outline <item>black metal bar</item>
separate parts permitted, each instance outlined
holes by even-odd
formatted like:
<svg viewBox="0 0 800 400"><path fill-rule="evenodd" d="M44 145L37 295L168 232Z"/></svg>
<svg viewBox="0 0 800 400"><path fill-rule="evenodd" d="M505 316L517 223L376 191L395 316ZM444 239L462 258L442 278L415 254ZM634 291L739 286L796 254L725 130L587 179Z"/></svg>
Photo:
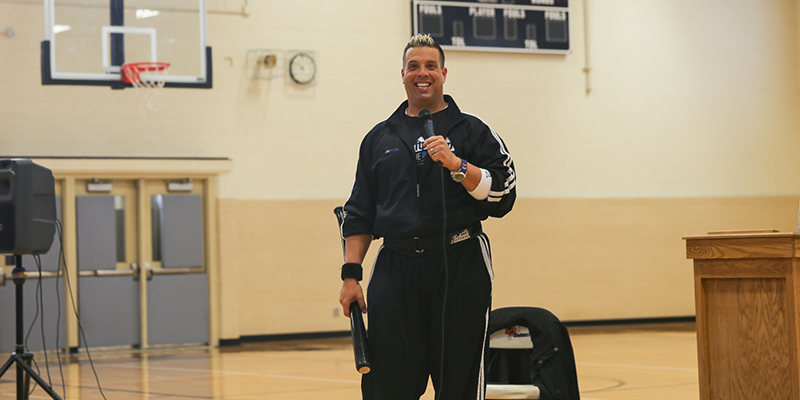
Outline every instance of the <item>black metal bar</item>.
<svg viewBox="0 0 800 400"><path fill-rule="evenodd" d="M5 372L9 369L11 365L14 361L13 357L7 360L0 370L0 377L5 374Z"/></svg>
<svg viewBox="0 0 800 400"><path fill-rule="evenodd" d="M12 274L15 286L16 306L16 334L15 351L14 356L17 356L25 352L24 346L23 293L23 285L25 281L25 270L22 264L22 255L16 255L16 264ZM17 400L26 400L27 394L25 387L25 371L17 358L16 378Z"/></svg>
<svg viewBox="0 0 800 400"><path fill-rule="evenodd" d="M122 66L125 62L125 48L124 33L110 33L110 65L115 66ZM109 4L110 12L110 26L124 26L124 0L110 0Z"/></svg>
<svg viewBox="0 0 800 400"><path fill-rule="evenodd" d="M26 271L22 264L22 255L15 255L15 267L12 273L12 279L15 285L16 309L16 338L15 351L0 369L0 378L4 375L13 363L17 363L16 378L17 400L27 400L30 387L30 378L34 379L48 394L53 399L58 400L62 400L60 396L32 369L31 365L33 358L33 353L25 353L24 338L23 299L23 286L26 280Z"/></svg>
<svg viewBox="0 0 800 400"><path fill-rule="evenodd" d="M60 85L83 86L108 86L114 89L129 88L133 85L124 83L120 80L98 80L88 79L82 80L60 79L53 79L51 72L50 47L52 44L46 39L41 42L41 67L42 85ZM196 83L176 82L166 82L164 87L173 88L213 89L213 74L212 49L210 46L206 48L206 81L200 84ZM124 56L122 61L119 65L124 64ZM112 62L111 65L118 65Z"/></svg>
<svg viewBox="0 0 800 400"><path fill-rule="evenodd" d="M44 379L39 376L21 356L15 354L11 357L15 357L15 361L20 369L20 367L27 373L29 377L34 379L38 383L40 387L44 390L50 395L52 399L62 400L58 394L54 391Z"/></svg>

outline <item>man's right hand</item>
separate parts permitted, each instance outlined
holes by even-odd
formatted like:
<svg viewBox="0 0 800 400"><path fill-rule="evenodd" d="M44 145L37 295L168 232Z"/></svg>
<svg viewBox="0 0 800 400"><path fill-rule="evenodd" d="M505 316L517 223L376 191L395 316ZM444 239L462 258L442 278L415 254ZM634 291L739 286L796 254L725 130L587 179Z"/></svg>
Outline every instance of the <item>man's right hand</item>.
<svg viewBox="0 0 800 400"><path fill-rule="evenodd" d="M367 310L362 288L359 282L356 279L348 278L343 281L339 299L340 304L343 306L343 312L345 316L350 317L350 304L355 301L359 303L362 313L366 313Z"/></svg>

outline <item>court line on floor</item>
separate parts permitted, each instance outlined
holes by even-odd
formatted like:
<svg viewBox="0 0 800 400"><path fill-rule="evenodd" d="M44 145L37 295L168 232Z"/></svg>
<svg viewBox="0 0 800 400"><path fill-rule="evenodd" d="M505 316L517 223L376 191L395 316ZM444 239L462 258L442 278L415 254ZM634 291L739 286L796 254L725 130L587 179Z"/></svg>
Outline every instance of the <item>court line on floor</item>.
<svg viewBox="0 0 800 400"><path fill-rule="evenodd" d="M181 368L169 367L159 367L149 366L145 367L138 365L127 365L115 364L106 366L110 367L128 369L146 369L167 371L184 372L201 372L223 374L234 375L257 376L262 376L258 373L251 373L232 371L221 371L217 370L197 369Z"/></svg>
<svg viewBox="0 0 800 400"><path fill-rule="evenodd" d="M167 371L182 372L190 372L209 373L233 375L253 376L275 378L290 379L314 381L360 384L360 380L348 380L324 378L305 377L297 376L283 375L269 374L251 373L232 371L209 370L203 369L171 368L173 367L159 367L147 366L149 367L121 365L117 364L108 366L111 367L129 369L143 369Z"/></svg>
<svg viewBox="0 0 800 400"><path fill-rule="evenodd" d="M577 362L576 365L603 367L623 368L634 369L659 370L675 371L690 372L698 372L698 368L689 368L667 367L652 366L632 365L608 364L599 363L595 363Z"/></svg>

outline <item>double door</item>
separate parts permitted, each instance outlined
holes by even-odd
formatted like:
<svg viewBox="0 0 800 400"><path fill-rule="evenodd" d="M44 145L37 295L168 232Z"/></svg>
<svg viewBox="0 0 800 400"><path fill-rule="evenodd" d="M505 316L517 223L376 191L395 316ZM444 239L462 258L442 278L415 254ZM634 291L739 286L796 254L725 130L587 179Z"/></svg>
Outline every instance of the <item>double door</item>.
<svg viewBox="0 0 800 400"><path fill-rule="evenodd" d="M46 272L41 275L46 298L40 309L44 311L42 320L47 337L41 347L34 344L43 341L37 337L27 345L32 350L68 347L71 352L83 347L130 346L145 348L165 344L216 344L211 336L211 310L209 292L209 222L212 211L208 179L170 179L68 178L58 180L57 186L59 215L63 215L64 266L59 264L60 239L56 238L50 252L42 257ZM0 312L0 351L13 351L13 341L6 340L13 332ZM0 288L0 299L14 288L10 282ZM38 301L26 292L26 308ZM36 311L28 311L25 320L32 320ZM32 293L35 285L27 283L25 290Z"/></svg>

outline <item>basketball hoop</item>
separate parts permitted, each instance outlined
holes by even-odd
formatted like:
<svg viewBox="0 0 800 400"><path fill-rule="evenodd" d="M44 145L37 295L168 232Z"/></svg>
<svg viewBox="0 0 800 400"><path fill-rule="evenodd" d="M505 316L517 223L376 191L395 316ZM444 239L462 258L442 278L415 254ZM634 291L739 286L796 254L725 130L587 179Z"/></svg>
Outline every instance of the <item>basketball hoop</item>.
<svg viewBox="0 0 800 400"><path fill-rule="evenodd" d="M137 62L123 64L121 68L122 72L122 81L133 86L140 99L138 110L141 114L157 113L160 107L160 98L161 90L164 86L170 64L165 62Z"/></svg>

